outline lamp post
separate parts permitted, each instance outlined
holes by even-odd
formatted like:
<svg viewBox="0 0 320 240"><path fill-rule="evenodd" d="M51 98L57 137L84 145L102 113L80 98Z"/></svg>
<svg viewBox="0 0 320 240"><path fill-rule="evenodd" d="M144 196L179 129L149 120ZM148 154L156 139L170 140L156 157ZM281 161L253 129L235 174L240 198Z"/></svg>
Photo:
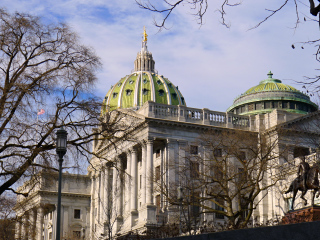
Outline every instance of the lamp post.
<svg viewBox="0 0 320 240"><path fill-rule="evenodd" d="M179 216L180 214L179 219L179 236L181 236L182 232L182 221L181 223L182 217L182 209L183 193L183 188L180 186L178 186L177 191L177 198L179 202Z"/></svg>
<svg viewBox="0 0 320 240"><path fill-rule="evenodd" d="M57 215L56 234L56 240L60 240L60 232L61 212L61 195L62 169L63 157L65 154L67 150L67 132L61 127L56 133L57 137L56 142L56 152L59 158L58 160L59 164L59 171L58 190L58 200Z"/></svg>

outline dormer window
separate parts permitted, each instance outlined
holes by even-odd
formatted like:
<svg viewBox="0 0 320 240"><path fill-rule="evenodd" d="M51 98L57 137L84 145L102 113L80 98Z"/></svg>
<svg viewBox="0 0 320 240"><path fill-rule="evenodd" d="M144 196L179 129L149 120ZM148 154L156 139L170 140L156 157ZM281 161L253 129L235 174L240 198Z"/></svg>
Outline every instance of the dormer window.
<svg viewBox="0 0 320 240"><path fill-rule="evenodd" d="M146 84L148 82L146 78L144 78L143 83Z"/></svg>
<svg viewBox="0 0 320 240"><path fill-rule="evenodd" d="M113 98L116 98L118 94L119 93L113 93Z"/></svg>
<svg viewBox="0 0 320 240"><path fill-rule="evenodd" d="M122 85L121 81L120 84L119 82L117 86L120 87Z"/></svg>
<svg viewBox="0 0 320 240"><path fill-rule="evenodd" d="M185 103L184 102L184 97L181 97L181 102L184 106Z"/></svg>
<svg viewBox="0 0 320 240"><path fill-rule="evenodd" d="M172 87L172 83L168 83L168 85L171 89Z"/></svg>
<svg viewBox="0 0 320 240"><path fill-rule="evenodd" d="M177 99L177 94L176 93L172 93L172 97L173 99Z"/></svg>
<svg viewBox="0 0 320 240"><path fill-rule="evenodd" d="M130 80L129 83L130 84L132 85L134 82L133 80Z"/></svg>
<svg viewBox="0 0 320 240"><path fill-rule="evenodd" d="M144 87L142 91L143 95L147 95L149 90L145 88Z"/></svg>
<svg viewBox="0 0 320 240"><path fill-rule="evenodd" d="M130 89L126 89L126 95L129 96L131 95L132 90Z"/></svg>
<svg viewBox="0 0 320 240"><path fill-rule="evenodd" d="M161 85L161 81L159 80L157 80L157 84L160 85Z"/></svg>
<svg viewBox="0 0 320 240"><path fill-rule="evenodd" d="M161 89L157 92L159 92L159 96L164 96L164 91L165 90Z"/></svg>

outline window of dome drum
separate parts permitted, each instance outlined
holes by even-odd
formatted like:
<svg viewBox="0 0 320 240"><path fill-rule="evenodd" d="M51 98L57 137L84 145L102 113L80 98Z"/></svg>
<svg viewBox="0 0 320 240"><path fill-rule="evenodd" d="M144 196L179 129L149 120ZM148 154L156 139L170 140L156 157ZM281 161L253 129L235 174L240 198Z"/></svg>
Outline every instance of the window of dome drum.
<svg viewBox="0 0 320 240"><path fill-rule="evenodd" d="M126 91L126 95L129 96L131 95L132 90L131 89L127 89Z"/></svg>
<svg viewBox="0 0 320 240"><path fill-rule="evenodd" d="M147 95L149 90L145 88L143 88L142 93L143 91L143 95Z"/></svg>
<svg viewBox="0 0 320 240"><path fill-rule="evenodd" d="M177 99L177 94L176 93L172 93L172 95L173 99Z"/></svg>
<svg viewBox="0 0 320 240"><path fill-rule="evenodd" d="M113 98L116 98L118 93L113 93Z"/></svg>
<svg viewBox="0 0 320 240"><path fill-rule="evenodd" d="M164 96L164 91L165 90L161 89L157 92L159 92L159 96Z"/></svg>

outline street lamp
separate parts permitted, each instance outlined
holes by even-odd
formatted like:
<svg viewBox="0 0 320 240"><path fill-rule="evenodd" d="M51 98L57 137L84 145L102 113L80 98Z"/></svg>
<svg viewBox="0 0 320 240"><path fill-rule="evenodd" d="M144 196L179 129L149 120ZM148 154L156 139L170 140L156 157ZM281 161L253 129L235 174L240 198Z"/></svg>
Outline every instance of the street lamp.
<svg viewBox="0 0 320 240"><path fill-rule="evenodd" d="M179 202L179 212L180 216L179 225L179 236L181 236L182 232L182 221L181 223L182 217L182 209L183 193L183 188L180 186L178 186L177 191L177 198Z"/></svg>
<svg viewBox="0 0 320 240"><path fill-rule="evenodd" d="M67 151L67 132L61 127L56 133L57 137L56 142L56 152L59 158L58 160L59 164L59 171L58 190L58 199L57 216L56 235L56 240L60 240L60 232L61 212L61 193L62 173L62 169L63 157Z"/></svg>

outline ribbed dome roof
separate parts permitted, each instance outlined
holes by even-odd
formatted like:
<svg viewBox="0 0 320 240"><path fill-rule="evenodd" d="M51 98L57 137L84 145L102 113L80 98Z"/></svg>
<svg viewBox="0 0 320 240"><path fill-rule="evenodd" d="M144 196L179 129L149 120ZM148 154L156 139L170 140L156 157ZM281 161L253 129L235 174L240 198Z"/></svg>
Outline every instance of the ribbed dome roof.
<svg viewBox="0 0 320 240"><path fill-rule="evenodd" d="M123 108L139 109L146 101L153 101L153 102L171 105L186 105L184 98L176 86L175 86L166 78L158 74L154 67L155 63L152 56L152 53L147 50L147 35L144 30L144 37L142 43L142 47L140 52L138 52L136 60L134 62L134 71L123 78L110 88L104 99L102 109L102 113L120 108L125 109Z"/></svg>
<svg viewBox="0 0 320 240"><path fill-rule="evenodd" d="M318 106L312 102L311 102L309 97L291 86L284 84L278 79L274 79L271 71L270 71L266 80L261 81L258 85L251 88L234 100L233 105L226 111L244 115L261 114L265 113L270 112L274 109L281 109L290 112L300 113L304 114L318 110Z"/></svg>
<svg viewBox="0 0 320 240"><path fill-rule="evenodd" d="M269 91L288 91L293 92L291 91L299 92L299 91L291 86L287 85L282 83L281 80L272 78L273 74L272 75L271 70L268 74L268 79L264 80L259 83L259 85L253 87L248 90L243 94L240 97L244 95L260 92Z"/></svg>

